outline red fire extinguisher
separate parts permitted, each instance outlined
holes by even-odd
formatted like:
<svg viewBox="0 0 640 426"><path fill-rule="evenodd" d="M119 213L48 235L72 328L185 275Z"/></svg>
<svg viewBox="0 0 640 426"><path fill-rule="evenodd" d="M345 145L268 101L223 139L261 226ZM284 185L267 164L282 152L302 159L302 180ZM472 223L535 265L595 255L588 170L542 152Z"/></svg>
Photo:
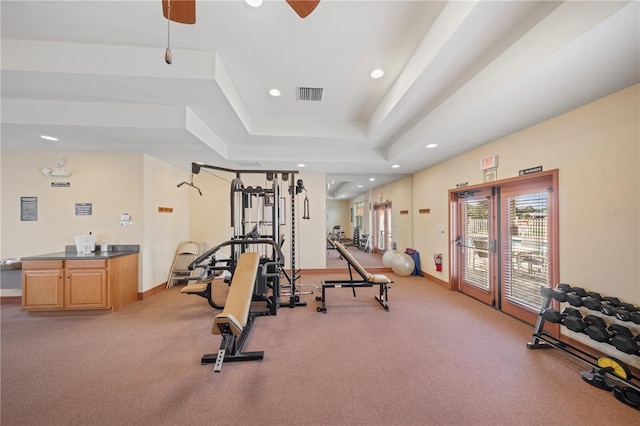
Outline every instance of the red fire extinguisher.
<svg viewBox="0 0 640 426"><path fill-rule="evenodd" d="M442 271L442 254L436 254L434 255L434 259L436 270L437 271Z"/></svg>

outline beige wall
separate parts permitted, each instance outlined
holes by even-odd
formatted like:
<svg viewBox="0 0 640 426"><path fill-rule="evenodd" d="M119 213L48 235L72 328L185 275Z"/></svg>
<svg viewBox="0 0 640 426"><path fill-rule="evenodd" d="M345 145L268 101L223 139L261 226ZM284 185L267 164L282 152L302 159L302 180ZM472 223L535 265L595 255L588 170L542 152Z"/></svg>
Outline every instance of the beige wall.
<svg viewBox="0 0 640 426"><path fill-rule="evenodd" d="M352 207L350 200L327 200L327 225L326 230L327 234L333 231L334 226L340 226L346 238L352 238L353 234L353 224L350 217L350 210Z"/></svg>
<svg viewBox="0 0 640 426"><path fill-rule="evenodd" d="M415 174L413 182L414 238L416 249L429 256L440 251L445 254L443 273L435 273L432 263L423 262L423 270L448 282L449 247L452 239L448 231L448 189L455 188L457 183L467 182L471 185L482 182L480 159L493 154L498 154L498 180L517 176L519 170L540 165L546 170L559 168L560 225L560 281L621 298L631 303L640 304L640 201L639 170L640 166L639 103L639 85L635 86L474 150L451 160ZM419 208L431 208L431 214L416 214Z"/></svg>
<svg viewBox="0 0 640 426"><path fill-rule="evenodd" d="M74 245L74 236L92 232L98 242L105 240L110 244L140 244L139 265L139 291L142 292L161 284L166 280L178 242L188 239L189 210L187 193L176 188L176 184L188 177L185 171L143 154L86 153L72 152L10 152L2 151L1 211L1 258L30 256L64 251L65 245ZM20 221L20 198L24 196L35 196L38 200L38 221ZM62 178L45 177L39 170L43 167L53 167L53 159L64 157L73 176ZM75 203L92 203L92 216L75 216ZM120 226L121 213L130 213L133 222L132 226ZM51 187L51 182L69 182L70 186L61 188ZM173 207L173 213L158 213L158 207Z"/></svg>
<svg viewBox="0 0 640 426"><path fill-rule="evenodd" d="M392 209L392 216L391 220L392 232L392 240L396 245L396 251L403 252L408 248L413 248L412 217L414 214L412 210L412 176L407 176L391 183L379 187L372 190L372 198L374 203L391 201ZM408 214L399 214L404 210L408 211Z"/></svg>
<svg viewBox="0 0 640 426"><path fill-rule="evenodd" d="M177 189L177 184L188 179L188 172L147 155L143 155L143 179L140 183L143 187L143 197L144 217L137 225L143 229L143 237L141 247L140 271L142 275L142 292L166 282L179 243L189 239L189 227L190 213L189 198L190 190L185 186ZM168 207L173 209L171 213L158 212L158 207Z"/></svg>
<svg viewBox="0 0 640 426"><path fill-rule="evenodd" d="M74 236L91 232L95 235L97 241L107 240L109 244L141 244L143 217L143 188L141 184L143 177L142 158L140 154L84 153L26 152L10 152L2 151L1 190L2 227L1 258L28 256L63 251L66 245L74 245ZM20 221L20 198L24 196L36 196L38 201L38 221ZM66 159L66 167L72 171L72 177L56 178L44 176L39 169L43 167L54 168L53 159L60 157ZM75 216L75 203L92 203L92 216ZM134 226L120 226L120 215L126 212L132 215ZM51 182L69 182L70 187L51 187Z"/></svg>

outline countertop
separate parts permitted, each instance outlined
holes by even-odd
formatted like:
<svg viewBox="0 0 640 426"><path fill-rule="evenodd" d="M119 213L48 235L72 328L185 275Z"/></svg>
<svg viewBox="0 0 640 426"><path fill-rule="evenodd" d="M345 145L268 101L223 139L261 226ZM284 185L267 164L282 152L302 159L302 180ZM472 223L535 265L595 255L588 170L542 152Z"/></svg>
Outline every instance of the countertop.
<svg viewBox="0 0 640 426"><path fill-rule="evenodd" d="M109 259L139 253L139 245L117 245L109 246L109 252L101 252L99 248L94 252L86 254L77 253L75 245L65 247L65 251L61 252L32 256L22 257L21 261L63 260L81 260L104 259Z"/></svg>

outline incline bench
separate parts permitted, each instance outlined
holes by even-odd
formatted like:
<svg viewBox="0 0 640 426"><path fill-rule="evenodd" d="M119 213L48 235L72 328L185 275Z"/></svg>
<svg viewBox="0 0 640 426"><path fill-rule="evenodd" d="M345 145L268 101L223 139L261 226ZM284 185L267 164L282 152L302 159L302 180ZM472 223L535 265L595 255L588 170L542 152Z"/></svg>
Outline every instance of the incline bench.
<svg viewBox="0 0 640 426"><path fill-rule="evenodd" d="M362 266L340 242L328 239L329 244L333 245L343 258L347 261L349 269L349 280L323 280L321 283L322 297L316 297L316 301L321 301L322 305L316 309L320 312L326 313L326 288L339 288L343 287L352 288L354 297L356 296L355 291L355 287L372 287L375 285L379 285L379 294L374 297L383 307L387 311L389 310L388 303L388 285L394 282L384 275L372 274L368 273ZM353 268L360 275L361 279L357 280L353 279Z"/></svg>
<svg viewBox="0 0 640 426"><path fill-rule="evenodd" d="M206 354L202 356L201 364L215 363L214 372L220 372L223 362L255 360L262 360L265 352L242 352L242 348L256 315L250 312L252 298L259 265L259 254L255 252L245 252L240 255L232 279L231 284L223 311L215 317L211 334L223 336L218 354Z"/></svg>

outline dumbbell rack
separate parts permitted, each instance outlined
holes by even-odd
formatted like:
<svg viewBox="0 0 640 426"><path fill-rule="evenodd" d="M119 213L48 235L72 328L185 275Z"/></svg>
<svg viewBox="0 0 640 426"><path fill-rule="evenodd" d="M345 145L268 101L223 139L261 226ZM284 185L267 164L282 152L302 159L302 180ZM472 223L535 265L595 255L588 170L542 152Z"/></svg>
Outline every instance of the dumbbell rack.
<svg viewBox="0 0 640 426"><path fill-rule="evenodd" d="M556 348L593 367L590 372L582 372L582 378L589 383L602 389L613 391L614 396L627 405L640 409L640 385L633 382L634 378L630 369L625 363L615 358L607 356L597 357L581 349L562 341L544 330L545 321L560 324L575 332L587 334L591 339L608 344L622 352L640 357L640 333L634 337L629 328L614 323L607 327L606 323L601 316L588 314L583 318L578 306L610 316L615 316L617 320L640 324L640 310L633 305L620 302L617 298L602 298L598 293L588 292L578 287L572 287L566 284L559 284L557 288L540 288L543 300L531 341L526 345L530 349ZM571 306L564 309L561 313L550 307L553 300L560 302L568 302ZM622 383L623 387L616 384Z"/></svg>

